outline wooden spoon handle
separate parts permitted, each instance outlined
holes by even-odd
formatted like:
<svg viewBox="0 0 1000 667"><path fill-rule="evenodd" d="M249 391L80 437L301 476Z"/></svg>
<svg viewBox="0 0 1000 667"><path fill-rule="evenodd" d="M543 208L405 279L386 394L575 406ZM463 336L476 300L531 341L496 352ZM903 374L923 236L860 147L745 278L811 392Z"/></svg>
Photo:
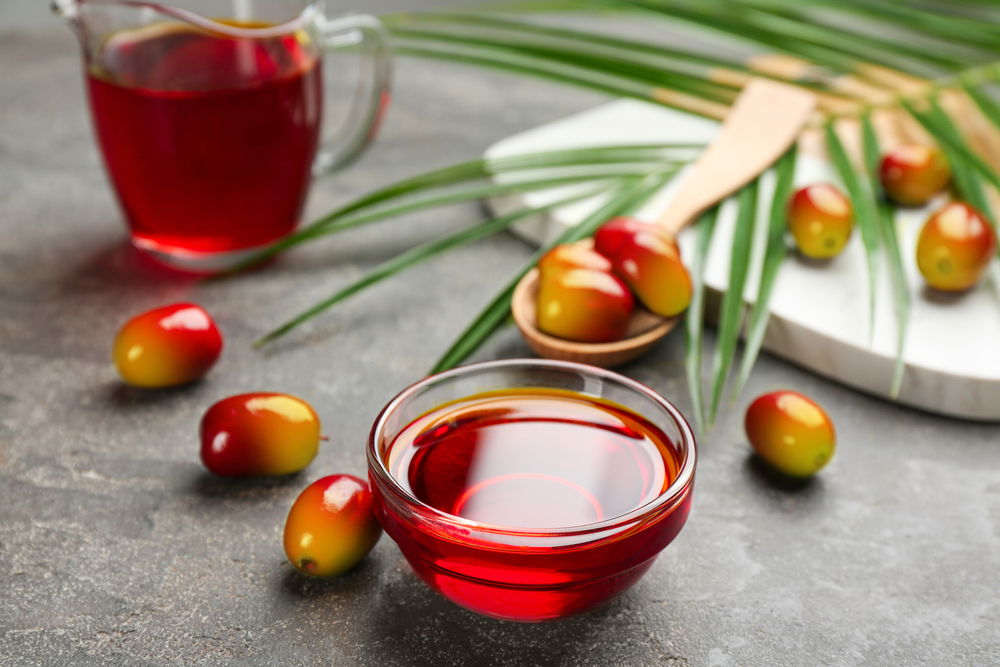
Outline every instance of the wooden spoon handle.
<svg viewBox="0 0 1000 667"><path fill-rule="evenodd" d="M716 137L695 163L681 184L680 190L659 220L673 236L704 211L750 182L777 160L797 138L815 108L817 98L809 91L765 79L755 79L748 82L727 116Z"/></svg>

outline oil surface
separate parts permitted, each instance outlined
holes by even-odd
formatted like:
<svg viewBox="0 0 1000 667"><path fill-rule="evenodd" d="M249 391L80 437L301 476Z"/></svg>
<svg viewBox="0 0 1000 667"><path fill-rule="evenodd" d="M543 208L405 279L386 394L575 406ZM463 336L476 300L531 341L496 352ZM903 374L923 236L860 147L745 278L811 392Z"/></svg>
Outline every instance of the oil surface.
<svg viewBox="0 0 1000 667"><path fill-rule="evenodd" d="M667 435L646 419L618 405L575 392L534 388L524 388L479 394L443 406L413 421L391 444L387 457L390 471L400 484L423 502L444 512L483 523L516 528L540 529L579 526L618 517L646 504L661 494L676 477L679 466Z"/></svg>

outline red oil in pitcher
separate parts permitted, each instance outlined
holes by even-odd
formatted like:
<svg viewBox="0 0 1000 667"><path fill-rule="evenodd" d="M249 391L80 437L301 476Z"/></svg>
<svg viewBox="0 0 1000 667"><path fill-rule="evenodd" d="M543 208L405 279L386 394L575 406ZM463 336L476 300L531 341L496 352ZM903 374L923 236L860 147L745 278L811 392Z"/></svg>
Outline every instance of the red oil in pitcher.
<svg viewBox="0 0 1000 667"><path fill-rule="evenodd" d="M288 234L299 221L311 177L311 169L319 140L323 104L320 60L307 32L301 30L274 38L243 39L164 22L111 34L90 63L87 78L95 126L107 168L138 246L170 255L181 253L218 253L261 246ZM259 28L263 25L226 22L237 27Z"/></svg>

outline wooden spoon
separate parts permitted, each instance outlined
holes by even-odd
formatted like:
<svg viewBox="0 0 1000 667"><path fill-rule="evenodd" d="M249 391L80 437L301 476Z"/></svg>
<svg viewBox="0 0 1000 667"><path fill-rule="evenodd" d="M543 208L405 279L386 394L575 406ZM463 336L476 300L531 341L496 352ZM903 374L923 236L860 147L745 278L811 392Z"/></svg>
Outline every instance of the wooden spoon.
<svg viewBox="0 0 1000 667"><path fill-rule="evenodd" d="M815 108L817 98L809 91L765 79L754 79L747 84L727 115L716 137L693 165L659 222L673 237L706 210L750 182L777 160L795 141ZM662 318L642 308L637 308L625 339L607 343L580 343L551 336L537 329L538 270L533 270L524 276L515 289L512 300L512 315L525 340L538 355L553 359L569 360L606 367L624 364L646 352L677 325L678 318Z"/></svg>

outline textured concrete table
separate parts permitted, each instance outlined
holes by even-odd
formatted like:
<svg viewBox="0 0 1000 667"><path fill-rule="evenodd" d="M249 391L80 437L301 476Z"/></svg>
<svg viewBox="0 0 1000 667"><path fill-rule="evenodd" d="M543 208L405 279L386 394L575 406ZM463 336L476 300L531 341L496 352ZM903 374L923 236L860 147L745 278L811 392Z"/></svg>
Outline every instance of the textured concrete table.
<svg viewBox="0 0 1000 667"><path fill-rule="evenodd" d="M464 249L363 294L261 354L248 343L276 323L426 235L470 223L480 214L474 205L357 231L293 253L271 268L236 280L200 285L151 267L123 246L121 223L98 163L84 109L75 47L67 31L0 34L0 427L0 664L170 664L501 665L990 664L1000 663L1000 428L934 418L857 394L765 357L745 396L784 386L815 395L835 417L840 435L839 453L822 476L801 488L787 489L768 479L750 460L740 424L747 397L727 407L716 430L702 440L695 508L686 530L639 585L608 607L585 616L548 625L522 626L476 617L437 597L414 578L392 542L385 538L361 568L329 584L302 581L284 560L279 535L288 506L305 483L327 472L364 472L363 443L372 417L393 392L420 376L529 250L508 236ZM428 167L471 157L502 136L598 103L597 96L435 64L402 62L389 121L377 146L352 170L316 184L310 210L319 213L357 193ZM222 396L252 390L291 391L316 405L332 438L305 474L270 484L225 482L206 475L197 459L196 426L204 408ZM136 392L118 384L108 358L111 337L122 320L133 312L180 299L195 299L216 314L228 340L224 358L205 382L176 391ZM680 335L627 372L687 407ZM481 359L528 354L514 331L505 331L479 355Z"/></svg>

